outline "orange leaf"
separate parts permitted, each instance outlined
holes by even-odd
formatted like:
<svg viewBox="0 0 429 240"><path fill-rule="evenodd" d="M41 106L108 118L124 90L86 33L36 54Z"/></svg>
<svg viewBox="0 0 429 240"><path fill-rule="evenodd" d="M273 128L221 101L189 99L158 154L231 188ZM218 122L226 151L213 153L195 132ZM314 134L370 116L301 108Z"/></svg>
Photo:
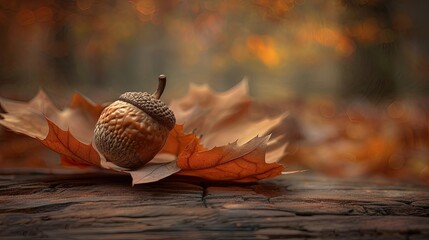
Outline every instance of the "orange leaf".
<svg viewBox="0 0 429 240"><path fill-rule="evenodd" d="M280 174L284 167L276 162L283 156L286 143L278 144L279 137L270 141L269 131L280 123L284 119L284 115L274 118L255 119L249 117L251 101L248 95L248 83L245 80L227 92L219 93L214 92L207 86L200 87L193 86L187 96L172 103L171 107L175 113L178 121L185 125L176 125L169 135L163 148L157 156L146 165L139 169L132 171L119 167L108 161L92 145L93 133L96 122L105 105L96 104L78 94L74 95L68 107L63 110L58 110L42 90L29 103L0 99L0 101L6 113L1 115L0 124L16 131L37 139L49 148L59 153L63 164L81 167L88 166L95 166L115 171L129 173L133 178L133 184L152 182L176 173L182 175L194 176L209 180L247 182L275 176ZM188 135L185 131L192 131Z"/></svg>
<svg viewBox="0 0 429 240"><path fill-rule="evenodd" d="M182 170L176 174L200 177L209 180L224 181L238 181L242 182L253 181L274 176L281 174L284 167L277 163L284 154L286 143L278 143L279 138L269 140L268 132L283 121L285 115L270 119L251 119L250 112L252 102L248 94L248 85L246 80L229 90L221 93L213 92L207 85L201 86L192 85L186 96L171 103L171 107L175 113L178 123L184 123L184 126L176 126L170 134L162 151L178 155L177 164ZM184 131L192 131L192 134L185 134ZM257 137L259 134L266 137ZM269 144L270 149L266 150Z"/></svg>
<svg viewBox="0 0 429 240"><path fill-rule="evenodd" d="M69 108L67 108L62 111L56 108L50 99L43 91L40 91L32 100L27 103L2 99L1 103L7 113L2 115L3 117L0 123L12 130L29 136L38 140L49 148L61 154L62 162L66 165L87 166L91 165L100 166L100 156L90 143L92 140L92 134L96 119L93 119L97 113L101 111L102 106L91 102L82 96L75 94ZM86 114L91 114L91 117L87 117Z"/></svg>
<svg viewBox="0 0 429 240"><path fill-rule="evenodd" d="M183 130L183 125L180 125L176 124L174 128L171 130L164 146L161 151L161 153L168 153L173 154L177 156L179 156L190 143L199 139L193 134L185 134Z"/></svg>
<svg viewBox="0 0 429 240"><path fill-rule="evenodd" d="M101 114L101 113L105 107L104 105L94 103L89 99L77 93L73 94L71 102L69 104L69 108L80 108L86 111L83 111L87 113L95 120L99 120L98 119Z"/></svg>
<svg viewBox="0 0 429 240"><path fill-rule="evenodd" d="M100 157L98 153L91 144L86 144L82 143L75 138L69 131L65 131L61 129L52 122L47 119L47 121L49 128L49 132L45 139L40 140L44 145L63 156L63 160L70 164L74 164L78 166L96 166L100 167Z"/></svg>
<svg viewBox="0 0 429 240"><path fill-rule="evenodd" d="M242 146L238 146L236 142L222 147L216 147L207 151L200 145L197 139L188 144L184 150L178 157L177 164L182 170L176 174L199 177L207 180L218 181L226 181L249 182L280 175L285 166L277 163L265 163L265 152L269 137L257 137Z"/></svg>

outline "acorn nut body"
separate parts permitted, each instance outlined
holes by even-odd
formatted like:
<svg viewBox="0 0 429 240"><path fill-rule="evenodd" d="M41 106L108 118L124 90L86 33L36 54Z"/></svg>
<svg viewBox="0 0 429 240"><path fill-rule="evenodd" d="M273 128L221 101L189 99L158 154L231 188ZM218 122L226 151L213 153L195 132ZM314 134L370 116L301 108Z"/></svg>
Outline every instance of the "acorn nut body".
<svg viewBox="0 0 429 240"><path fill-rule="evenodd" d="M151 160L163 147L170 131L175 126L175 118L173 112L159 99L165 87L166 79L162 74L159 78L159 85L157 90L153 95L145 92L128 92L121 95L118 100L114 102L104 109L96 125L94 132L94 142L99 152L105 156L106 160L112 162L118 166L130 169L136 169L142 166Z"/></svg>

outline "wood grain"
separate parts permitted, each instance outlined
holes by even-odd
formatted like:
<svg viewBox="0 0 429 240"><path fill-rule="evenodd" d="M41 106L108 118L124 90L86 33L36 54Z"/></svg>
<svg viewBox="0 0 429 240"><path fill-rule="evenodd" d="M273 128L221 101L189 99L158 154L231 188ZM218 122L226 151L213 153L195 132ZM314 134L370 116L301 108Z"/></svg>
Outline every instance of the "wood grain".
<svg viewBox="0 0 429 240"><path fill-rule="evenodd" d="M183 177L173 177L151 184L131 186L131 180L128 176L100 173L57 175L21 173L8 173L3 171L0 175L0 239L41 238L70 239L266 239L304 238L317 239L429 239L429 188L425 186L417 186L372 179L336 179L319 176L310 173L290 175L250 184L218 183L210 183Z"/></svg>

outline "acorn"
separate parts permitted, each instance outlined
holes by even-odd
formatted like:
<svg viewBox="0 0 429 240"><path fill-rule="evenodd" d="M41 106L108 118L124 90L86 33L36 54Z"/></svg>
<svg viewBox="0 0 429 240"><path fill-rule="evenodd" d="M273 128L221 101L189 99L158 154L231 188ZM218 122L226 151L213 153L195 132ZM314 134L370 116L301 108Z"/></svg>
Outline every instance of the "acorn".
<svg viewBox="0 0 429 240"><path fill-rule="evenodd" d="M166 77L160 74L158 87L155 93L151 94L144 92L127 92L121 95L118 100L111 104L103 110L96 124L94 132L94 142L99 152L105 156L106 160L112 162L118 166L132 170L140 168L152 159L161 150L165 143L169 133L175 125L176 120L173 112L168 108L166 104L159 100L165 88L166 82Z"/></svg>

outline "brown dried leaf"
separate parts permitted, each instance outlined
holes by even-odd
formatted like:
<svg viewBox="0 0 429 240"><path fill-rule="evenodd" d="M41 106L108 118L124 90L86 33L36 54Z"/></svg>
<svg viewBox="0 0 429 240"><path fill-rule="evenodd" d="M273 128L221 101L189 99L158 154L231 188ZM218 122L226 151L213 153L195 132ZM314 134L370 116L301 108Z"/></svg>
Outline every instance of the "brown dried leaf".
<svg viewBox="0 0 429 240"><path fill-rule="evenodd" d="M267 163L264 161L267 144L269 137L256 137L244 145L240 146L236 143L229 144L221 147L216 147L207 151L195 140L190 143L178 157L177 165L182 169L178 174L203 178L208 180L217 181L226 181L249 182L280 175L284 168L283 165L275 163Z"/></svg>
<svg viewBox="0 0 429 240"><path fill-rule="evenodd" d="M54 151L58 153L62 156L62 160L67 162L72 165L83 166L95 166L100 167L100 157L98 153L91 144L85 144L76 139L69 131L65 131L61 129L50 120L46 119L49 127L49 132L45 139L40 140L46 146Z"/></svg>
<svg viewBox="0 0 429 240"><path fill-rule="evenodd" d="M175 173L182 175L194 176L210 180L225 181L252 181L275 176L280 174L284 167L276 162L283 156L286 145L276 143L279 138L269 141L269 131L282 121L285 116L281 116L273 119L249 119L251 101L247 93L248 89L247 82L244 81L225 93L214 93L206 86L201 87L192 86L187 96L172 103L171 107L175 113L178 121L185 125L178 125L171 131L164 147L158 155L148 164L135 171L129 171L109 162L92 146L93 130L96 122L104 106L97 104L78 94L74 95L69 106L62 111L56 108L49 98L41 91L28 103L0 99L1 104L7 113L2 115L4 119L0 120L1 124L15 131L37 139L48 147L61 154L61 160L64 165L83 166L95 166L116 171L129 173L133 178L133 184L143 183L156 181ZM269 152L266 147L272 145Z"/></svg>
<svg viewBox="0 0 429 240"><path fill-rule="evenodd" d="M89 107L91 103L87 102L84 98L75 97L78 101L73 101L71 107L62 111L58 110L43 91L40 91L29 103L25 103L9 100L1 99L1 103L7 114L3 114L4 119L0 120L0 123L12 130L29 136L35 138L49 148L61 155L62 161L65 165L88 166L100 166L100 158L94 147L90 144L92 137L92 133L90 132L91 126L95 125L95 120L88 120L85 114L91 112ZM70 129L76 129L76 131L72 134ZM95 110L97 105L93 105Z"/></svg>
<svg viewBox="0 0 429 240"><path fill-rule="evenodd" d="M252 181L275 176L281 174L284 167L277 163L284 154L286 144L275 144L280 137L270 141L268 133L284 119L284 115L271 119L249 119L251 102L248 92L247 81L243 81L225 93L215 93L206 86L198 86L192 85L188 93L184 98L173 101L171 107L176 114L177 122L184 123L182 127L178 125L172 130L162 151L178 155L177 164L182 170L176 174L198 177L215 181L238 181L243 182ZM274 146L267 152L267 145ZM188 134L183 133L192 131ZM260 135L266 137L258 137Z"/></svg>

